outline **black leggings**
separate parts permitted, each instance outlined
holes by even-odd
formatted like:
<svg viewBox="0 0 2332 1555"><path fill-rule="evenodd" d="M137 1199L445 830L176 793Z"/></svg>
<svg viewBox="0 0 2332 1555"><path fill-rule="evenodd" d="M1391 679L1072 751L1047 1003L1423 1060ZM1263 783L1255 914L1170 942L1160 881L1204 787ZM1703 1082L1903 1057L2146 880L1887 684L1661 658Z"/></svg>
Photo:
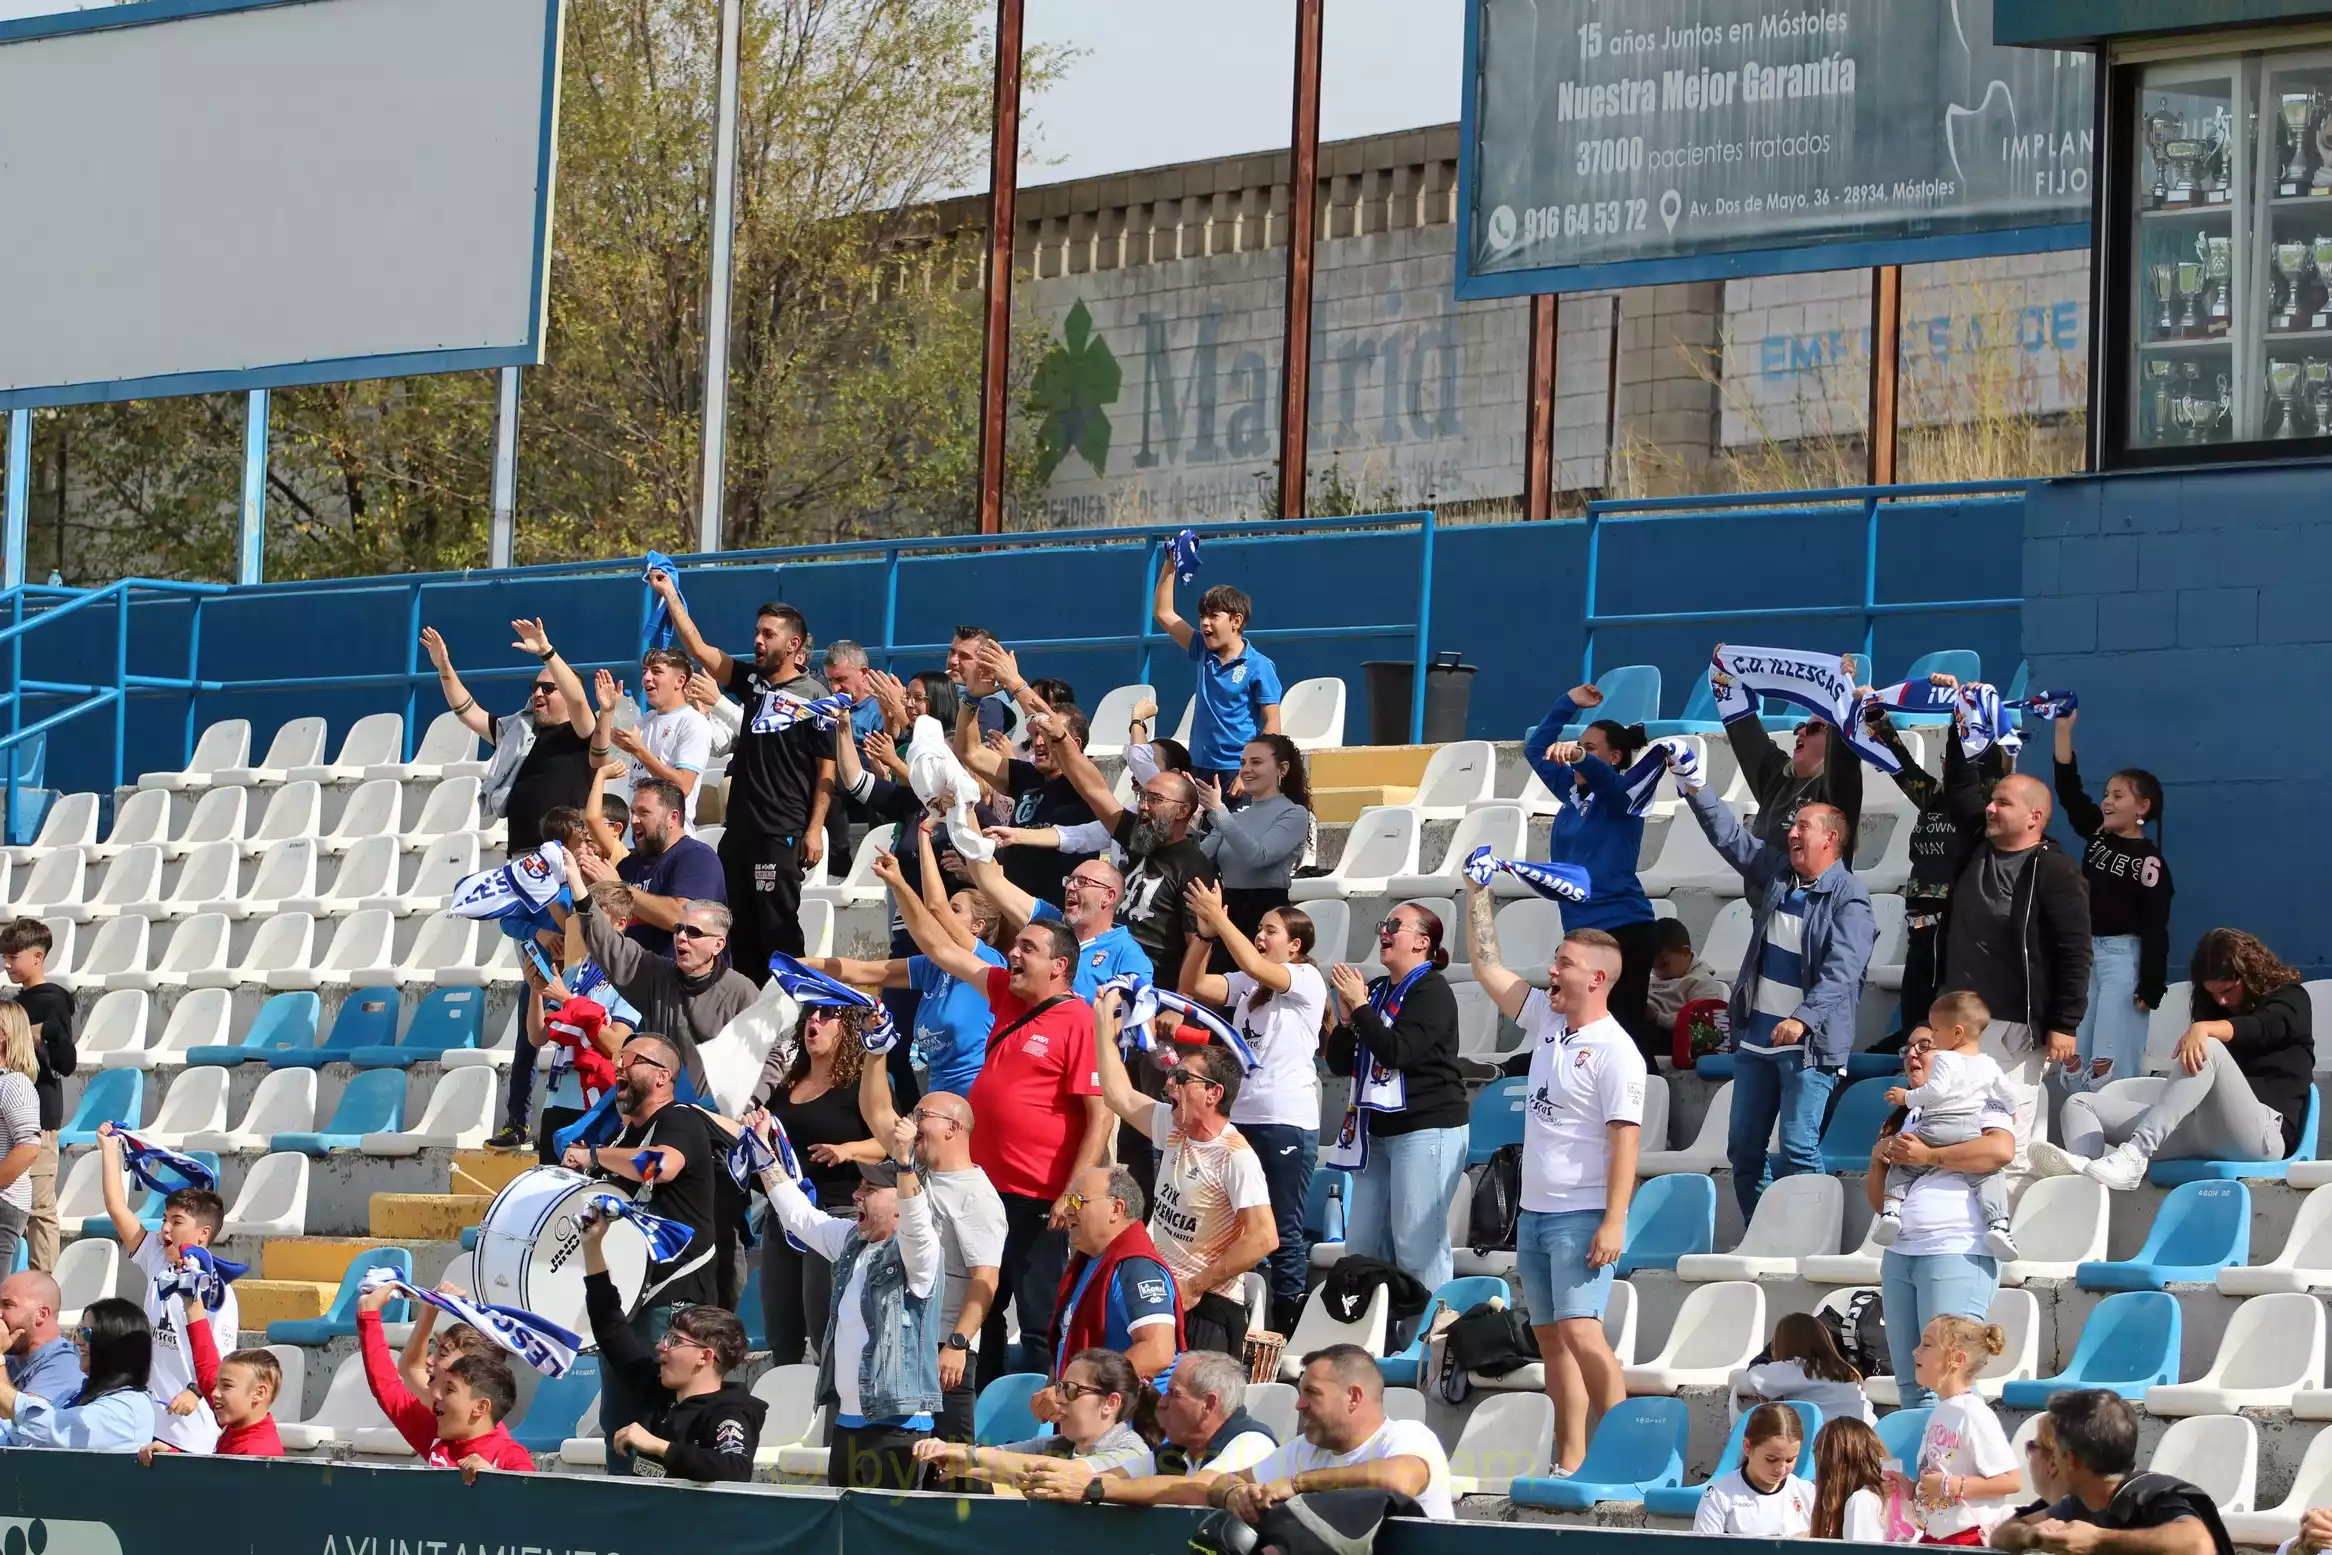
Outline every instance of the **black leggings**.
<svg viewBox="0 0 2332 1555"><path fill-rule="evenodd" d="M817 1358L823 1350L831 1305L832 1264L818 1254L797 1251L789 1242L773 1214L764 1221L761 1254L761 1295L765 1330L775 1364L784 1365Z"/></svg>
<svg viewBox="0 0 2332 1555"><path fill-rule="evenodd" d="M1654 1030L1646 1007L1654 954L1654 921L1648 920L1608 930L1619 944L1622 955L1622 969L1608 996L1609 1013L1631 1036L1648 1063L1657 1073L1659 1060L1671 1057L1674 1033Z"/></svg>

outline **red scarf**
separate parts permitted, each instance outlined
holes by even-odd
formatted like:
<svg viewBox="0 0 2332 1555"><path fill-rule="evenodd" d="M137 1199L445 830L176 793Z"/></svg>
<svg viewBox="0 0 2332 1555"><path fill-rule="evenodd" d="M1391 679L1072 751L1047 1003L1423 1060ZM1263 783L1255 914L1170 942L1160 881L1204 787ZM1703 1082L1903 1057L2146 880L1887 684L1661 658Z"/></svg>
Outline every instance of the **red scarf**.
<svg viewBox="0 0 2332 1555"><path fill-rule="evenodd" d="M1056 1296L1056 1317L1049 1339L1048 1359L1106 1345L1108 1294L1119 1264L1130 1257L1145 1257L1157 1263L1172 1284L1174 1278L1142 1223L1134 1222L1118 1234L1098 1260L1099 1267L1085 1289L1083 1298L1072 1311L1071 1299L1086 1266L1097 1261L1074 1249ZM1174 1351L1178 1356L1185 1347L1182 1312L1177 1289ZM1065 1325L1067 1343L1061 1342Z"/></svg>

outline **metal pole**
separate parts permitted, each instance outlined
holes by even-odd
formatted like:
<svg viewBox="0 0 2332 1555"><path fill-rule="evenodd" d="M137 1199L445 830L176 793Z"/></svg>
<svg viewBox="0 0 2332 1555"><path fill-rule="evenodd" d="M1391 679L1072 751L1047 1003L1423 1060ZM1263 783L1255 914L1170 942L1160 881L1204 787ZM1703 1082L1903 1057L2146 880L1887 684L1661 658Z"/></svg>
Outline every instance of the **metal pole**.
<svg viewBox="0 0 2332 1555"><path fill-rule="evenodd" d="M1137 648L1136 683L1149 685L1152 666L1152 643L1153 607L1160 566L1164 564L1159 539L1153 536L1146 545L1143 572L1143 588L1137 620Z"/></svg>
<svg viewBox="0 0 2332 1555"><path fill-rule="evenodd" d="M114 751L112 788L117 791L124 783L126 771L126 724L128 701L128 660L131 594L125 582L117 586L115 634L114 721Z"/></svg>
<svg viewBox="0 0 2332 1555"><path fill-rule="evenodd" d="M1587 516L1586 561L1583 617L1584 621L1581 684L1593 684L1596 641L1595 620L1597 616L1601 530L1602 526L1600 515L1591 504Z"/></svg>
<svg viewBox="0 0 2332 1555"><path fill-rule="evenodd" d="M1900 266L1881 266L1872 271L1872 292L1868 448L1868 483L1876 487L1897 483L1897 430L1900 361L1902 276Z"/></svg>
<svg viewBox="0 0 2332 1555"><path fill-rule="evenodd" d="M888 673L894 670L900 553L895 547L886 552L885 573L885 596L882 647L884 670Z"/></svg>
<svg viewBox="0 0 2332 1555"><path fill-rule="evenodd" d="M269 436L270 391L264 389L251 391L248 397L244 472L236 583L253 586L264 581L264 552Z"/></svg>
<svg viewBox="0 0 2332 1555"><path fill-rule="evenodd" d="M732 283L742 0L722 0L719 86L717 91L711 270L706 317L706 355L703 421L703 462L697 547L701 554L721 550L725 488L725 446Z"/></svg>
<svg viewBox="0 0 2332 1555"><path fill-rule="evenodd" d="M1558 362L1557 328L1561 296L1546 294L1532 296L1529 322L1530 344L1524 484L1525 517L1528 521L1543 522L1551 518L1556 476L1554 427L1556 403L1555 384Z"/></svg>
<svg viewBox="0 0 2332 1555"><path fill-rule="evenodd" d="M1309 374L1312 355L1324 0L1297 0L1289 193L1289 245L1284 316L1279 510L1282 519L1300 519L1305 513L1308 451Z"/></svg>
<svg viewBox="0 0 2332 1555"><path fill-rule="evenodd" d="M500 371L489 549L489 567L502 570L513 565L515 520L515 488L520 400L521 368L511 366Z"/></svg>
<svg viewBox="0 0 2332 1555"><path fill-rule="evenodd" d="M1875 677L1875 626L1878 589L1880 500L1874 495L1865 499L1865 517L1866 525L1863 599L1864 615L1864 631L1862 651L1866 660L1866 672Z"/></svg>
<svg viewBox="0 0 2332 1555"><path fill-rule="evenodd" d="M985 318L980 407L979 529L982 534L1001 534L1014 249L1021 112L1021 82L1024 0L998 0L991 164L990 217L984 296Z"/></svg>
<svg viewBox="0 0 2332 1555"><path fill-rule="evenodd" d="M1422 519L1417 618L1410 732L1410 744L1424 744L1424 724L1428 670L1431 658L1431 615L1436 525L1434 512L1427 510Z"/></svg>
<svg viewBox="0 0 2332 1555"><path fill-rule="evenodd" d="M32 415L30 408L11 411L8 439L5 505L4 566L0 566L0 587L14 590L26 582Z"/></svg>

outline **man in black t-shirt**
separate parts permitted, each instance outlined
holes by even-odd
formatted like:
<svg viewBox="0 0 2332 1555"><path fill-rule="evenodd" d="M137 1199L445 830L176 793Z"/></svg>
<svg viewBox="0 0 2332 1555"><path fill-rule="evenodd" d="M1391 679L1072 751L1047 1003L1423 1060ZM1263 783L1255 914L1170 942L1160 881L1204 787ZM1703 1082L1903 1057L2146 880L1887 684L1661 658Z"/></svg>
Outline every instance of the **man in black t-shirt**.
<svg viewBox="0 0 2332 1555"><path fill-rule="evenodd" d="M0 927L0 966L18 990L17 1003L32 1028L37 1068L35 1083L41 1136L40 1151L30 1172L33 1204L25 1235L32 1270L53 1273L61 1249L56 1204L56 1181L59 1163L57 1133L63 1119L62 1080L75 1073L78 1058L74 1040L75 1005L71 992L48 979L45 962L54 942L51 932L39 918L19 917Z"/></svg>
<svg viewBox="0 0 2332 1555"><path fill-rule="evenodd" d="M1054 720L1030 726L1030 762L1013 759L969 729L976 709L967 701L959 719L956 748L967 769L992 788L1009 796L1013 807L1008 825L1020 831L1092 824L1096 813L1063 773L1061 752L1070 745L1081 750L1088 735L1087 720L1077 708L1055 709ZM1063 907L1065 878L1093 854L1019 844L1000 848L996 860L1013 886L1033 898Z"/></svg>
<svg viewBox="0 0 2332 1555"><path fill-rule="evenodd" d="M577 1145L567 1151L564 1165L637 1189L630 1196L643 1210L689 1226L692 1238L673 1260L651 1263L629 1326L643 1345L653 1347L669 1328L675 1311L719 1301L719 1240L716 1219L716 1180L725 1152L705 1111L674 1099L674 1082L683 1060L677 1045L654 1033L637 1033L626 1042L617 1059L617 1111L625 1126L615 1143L600 1147ZM610 1440L623 1425L643 1421L659 1400L634 1394L615 1373L603 1378L601 1421ZM609 1454L607 1468L610 1475L630 1476L630 1455Z"/></svg>
<svg viewBox="0 0 2332 1555"><path fill-rule="evenodd" d="M424 629L420 640L437 672L449 710L473 733L487 740L496 750L486 775L483 799L487 818L502 817L508 820L507 849L511 858L533 851L542 844L541 820L551 809L584 805L592 779L592 741L598 718L579 677L549 641L541 619L512 621L516 647L533 655L541 666L531 681L526 709L510 715L489 715L465 687L453 667L443 640L434 629Z"/></svg>
<svg viewBox="0 0 2332 1555"><path fill-rule="evenodd" d="M730 946L736 967L758 985L766 981L772 951L798 956L805 951L799 916L803 871L819 864L834 785L832 733L808 717L786 718L793 705L822 696L823 688L801 670L809 632L800 612L785 604L764 603L757 613L752 661L737 659L710 645L698 630L669 576L657 569L648 580L665 602L679 643L744 711L730 762L730 787L720 852L735 923Z"/></svg>
<svg viewBox="0 0 2332 1555"><path fill-rule="evenodd" d="M2051 1398L2047 1414L2055 1439L2052 1478L2068 1492L2053 1505L2021 1514L1996 1528L1989 1541L1994 1548L2016 1552L2041 1550L2063 1555L2232 1555L2232 1545L2209 1494L2171 1475L2132 1472L2136 1459L2138 1430L2135 1412L2125 1400L2105 1389L2060 1392Z"/></svg>

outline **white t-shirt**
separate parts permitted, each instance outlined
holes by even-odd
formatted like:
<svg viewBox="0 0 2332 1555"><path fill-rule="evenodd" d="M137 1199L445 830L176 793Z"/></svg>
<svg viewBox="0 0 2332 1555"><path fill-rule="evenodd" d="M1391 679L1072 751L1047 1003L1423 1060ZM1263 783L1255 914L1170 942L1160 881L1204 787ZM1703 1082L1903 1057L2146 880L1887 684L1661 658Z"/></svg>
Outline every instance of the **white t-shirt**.
<svg viewBox="0 0 2332 1555"><path fill-rule="evenodd" d="M152 1281L168 1273L160 1232L148 1230L130 1261L149 1279L142 1293L142 1305L154 1331L148 1391L154 1402L156 1439L189 1454L211 1454L221 1431L206 1397L189 1416L170 1414L168 1402L185 1390L204 1395L196 1383L191 1345L184 1332L177 1300L164 1301L157 1296ZM221 1357L238 1347L239 1308L234 1288L229 1284L221 1307L208 1318Z"/></svg>
<svg viewBox="0 0 2332 1555"><path fill-rule="evenodd" d="M1693 1523L1693 1533L1779 1539L1804 1537L1809 1533L1816 1492L1811 1482L1792 1474L1772 1493L1760 1491L1737 1468L1705 1486Z"/></svg>
<svg viewBox="0 0 2332 1555"><path fill-rule="evenodd" d="M645 712L638 726L638 733L649 751L668 767L699 774L700 780L687 796L685 822L690 831L694 829L698 803L704 786L700 779L712 756L713 728L710 719L685 703L667 712ZM637 757L627 757L627 780L635 793L639 784L655 776Z"/></svg>
<svg viewBox="0 0 2332 1555"><path fill-rule="evenodd" d="M2016 1103L1999 1063L1986 1054L1946 1050L1933 1053L1928 1082L1907 1090L1907 1103L1915 1112L1904 1126L1916 1132L1925 1120L1960 1122L1978 1121L1987 1110L2013 1115Z"/></svg>
<svg viewBox="0 0 2332 1555"><path fill-rule="evenodd" d="M1977 1196L1976 1179L1950 1171L1928 1171L1915 1180L1901 1207L1903 1231L1889 1250L1904 1256L1971 1254L1984 1256L1982 1242L1986 1224ZM1988 1111L1980 1119L1981 1130L1999 1129L2014 1134L2014 1112Z"/></svg>
<svg viewBox="0 0 2332 1555"><path fill-rule="evenodd" d="M1736 1418L1757 1402L1807 1402L1818 1406L1825 1421L1845 1417L1874 1425L1873 1411L1860 1383L1823 1381L1807 1375L1795 1361L1776 1361L1735 1371L1732 1375L1732 1414Z"/></svg>
<svg viewBox="0 0 2332 1555"><path fill-rule="evenodd" d="M1416 1498L1428 1519L1454 1521L1455 1515L1448 1463L1443 1448L1431 1429L1420 1421L1387 1419L1367 1440L1348 1453L1332 1453L1300 1436L1277 1447L1272 1453L1250 1467L1250 1474L1257 1483L1268 1483L1309 1471L1379 1461L1397 1457L1413 1457L1423 1460L1429 1468L1429 1482Z"/></svg>
<svg viewBox="0 0 2332 1555"><path fill-rule="evenodd" d="M1531 991L1517 1021L1533 1045L1524 1118L1521 1208L1538 1214L1601 1211L1605 1206L1609 1161L1608 1125L1619 1121L1641 1125L1647 1073L1645 1062L1622 1026L1607 1016L1573 1033L1542 990Z"/></svg>
<svg viewBox="0 0 2332 1555"><path fill-rule="evenodd" d="M973 1166L963 1171L925 1174L922 1182L932 1203L941 1243L945 1284L939 1336L942 1341L958 1324L972 1267L998 1268L1001 1283L1001 1256L1006 1234L1006 1215L1001 1200L984 1171ZM978 1351L978 1334L971 1334L971 1350Z"/></svg>
<svg viewBox="0 0 2332 1555"><path fill-rule="evenodd" d="M1991 1407L1973 1390L1936 1402L1920 1442L1917 1463L1910 1473L1914 1481L1930 1472L1952 1477L1983 1478L2018 1470L2018 1457ZM1913 1506L1914 1515L1929 1538L1942 1539L1974 1527L1988 1532L2009 1516L2015 1507L2012 1495L1966 1500L1936 1510Z"/></svg>
<svg viewBox="0 0 2332 1555"><path fill-rule="evenodd" d="M1170 1102L1154 1106L1149 1134L1160 1153L1149 1229L1159 1252L1191 1303L1208 1291L1192 1290L1191 1281L1237 1240L1239 1213L1245 1209L1270 1206L1268 1186L1253 1146L1231 1125L1210 1141L1195 1141L1175 1127ZM1230 1271L1211 1291L1237 1296L1245 1270Z"/></svg>
<svg viewBox="0 0 2332 1555"><path fill-rule="evenodd" d="M1290 988L1271 997L1259 1010L1250 1010L1247 1002L1258 986L1250 975L1238 971L1225 976L1232 1021L1258 1053L1258 1068L1244 1079L1230 1116L1235 1125L1288 1125L1317 1130L1321 1117L1321 1095L1316 1060L1328 989L1319 968L1305 963L1289 963Z"/></svg>
<svg viewBox="0 0 2332 1555"><path fill-rule="evenodd" d="M1863 1543L1886 1543L1887 1521L1884 1502L1877 1492L1869 1489L1860 1489L1849 1496L1842 1511L1841 1536L1845 1541Z"/></svg>
<svg viewBox="0 0 2332 1555"><path fill-rule="evenodd" d="M1195 1472L1230 1474L1253 1467L1271 1455L1278 1447L1272 1437L1261 1431L1243 1431L1226 1444L1221 1452L1197 1465ZM1155 1453L1146 1451L1142 1458L1126 1466L1128 1478L1149 1478L1159 1474Z"/></svg>

